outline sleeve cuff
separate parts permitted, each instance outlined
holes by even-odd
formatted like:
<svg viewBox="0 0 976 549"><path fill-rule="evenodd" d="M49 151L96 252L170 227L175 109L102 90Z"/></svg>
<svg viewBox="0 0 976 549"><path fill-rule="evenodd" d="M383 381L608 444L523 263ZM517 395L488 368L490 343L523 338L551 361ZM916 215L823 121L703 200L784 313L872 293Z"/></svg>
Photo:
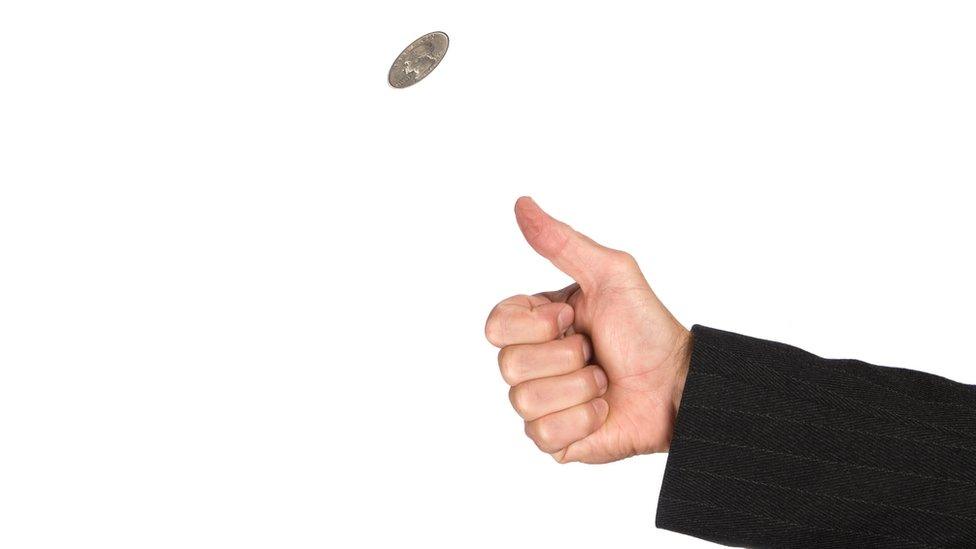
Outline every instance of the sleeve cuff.
<svg viewBox="0 0 976 549"><path fill-rule="evenodd" d="M694 325L691 363L678 413L659 500L656 526L726 545L757 547L914 547L976 541L976 393L971 387L915 371L880 367L853 360L827 360L787 345Z"/></svg>

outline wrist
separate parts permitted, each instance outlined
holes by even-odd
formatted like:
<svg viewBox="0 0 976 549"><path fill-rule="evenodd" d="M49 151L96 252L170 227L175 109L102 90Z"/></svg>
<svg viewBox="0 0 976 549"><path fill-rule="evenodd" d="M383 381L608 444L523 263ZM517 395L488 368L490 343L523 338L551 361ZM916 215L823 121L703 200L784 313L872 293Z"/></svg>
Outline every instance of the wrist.
<svg viewBox="0 0 976 549"><path fill-rule="evenodd" d="M677 414L681 401L684 390L686 380L690 367L693 342L693 338L691 332L683 327L681 327L681 335L676 346L674 370L674 377L671 394L671 413L672 423Z"/></svg>

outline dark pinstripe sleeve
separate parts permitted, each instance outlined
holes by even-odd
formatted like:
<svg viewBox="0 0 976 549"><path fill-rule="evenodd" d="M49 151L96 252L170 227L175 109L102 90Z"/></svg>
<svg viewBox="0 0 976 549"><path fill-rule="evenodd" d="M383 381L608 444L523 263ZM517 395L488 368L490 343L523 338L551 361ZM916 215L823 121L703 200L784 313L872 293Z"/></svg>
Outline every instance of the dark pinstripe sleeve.
<svg viewBox="0 0 976 549"><path fill-rule="evenodd" d="M875 366L858 361L823 359L793 347L695 325L691 366L677 417L658 507L656 526L728 545L752 547L807 547L908 548L931 547L976 548L976 388L915 371Z"/></svg>

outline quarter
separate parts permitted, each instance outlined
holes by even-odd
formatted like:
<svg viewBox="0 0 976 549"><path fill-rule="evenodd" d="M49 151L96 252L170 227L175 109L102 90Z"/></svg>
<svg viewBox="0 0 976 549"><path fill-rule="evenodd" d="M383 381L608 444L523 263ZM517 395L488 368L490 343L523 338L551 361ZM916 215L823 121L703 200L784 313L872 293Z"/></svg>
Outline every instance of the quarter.
<svg viewBox="0 0 976 549"><path fill-rule="evenodd" d="M431 32L415 40L402 51L391 66L388 77L389 84L395 88L404 88L412 85L423 79L435 69L446 54L449 44L448 35L442 32Z"/></svg>

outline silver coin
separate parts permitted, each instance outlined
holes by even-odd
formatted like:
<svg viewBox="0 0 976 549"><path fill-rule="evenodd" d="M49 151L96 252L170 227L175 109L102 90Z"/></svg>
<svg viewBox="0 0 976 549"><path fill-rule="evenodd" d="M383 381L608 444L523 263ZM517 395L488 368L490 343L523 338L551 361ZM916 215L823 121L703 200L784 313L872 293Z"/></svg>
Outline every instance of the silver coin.
<svg viewBox="0 0 976 549"><path fill-rule="evenodd" d="M419 82L434 70L446 54L449 44L448 35L442 32L431 32L417 39L405 48L396 59L389 71L388 82L393 88L404 88Z"/></svg>

